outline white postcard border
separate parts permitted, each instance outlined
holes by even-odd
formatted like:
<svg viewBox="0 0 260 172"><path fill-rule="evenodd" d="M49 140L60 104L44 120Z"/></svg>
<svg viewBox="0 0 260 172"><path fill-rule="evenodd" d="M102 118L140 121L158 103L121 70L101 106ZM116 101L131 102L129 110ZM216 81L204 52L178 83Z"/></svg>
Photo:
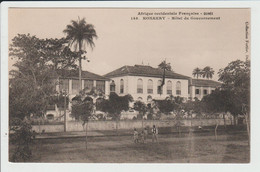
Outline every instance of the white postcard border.
<svg viewBox="0 0 260 172"><path fill-rule="evenodd" d="M259 37L260 33L260 2L245 1L233 2L235 1L225 2L208 2L203 1L197 2L193 1L189 2L170 2L172 1L157 2L153 1L149 2L145 1L139 2L120 2L116 1L112 2L95 2L90 2L3 2L1 5L1 167L2 171L17 171L21 172L36 171L93 171L142 171L185 171L232 171L260 171L260 141L259 137L260 127L260 109L258 108L259 104L260 89L260 79L259 81L260 70L259 66L260 62L259 49L260 41ZM20 7L29 8L36 7L40 8L45 7L58 8L91 8L95 7L126 8L251 8L251 62L252 66L251 85L251 104L252 108L251 112L252 116L251 122L252 126L251 136L252 140L250 164L97 164L63 163L12 163L8 162L8 83L8 13L8 7Z"/></svg>

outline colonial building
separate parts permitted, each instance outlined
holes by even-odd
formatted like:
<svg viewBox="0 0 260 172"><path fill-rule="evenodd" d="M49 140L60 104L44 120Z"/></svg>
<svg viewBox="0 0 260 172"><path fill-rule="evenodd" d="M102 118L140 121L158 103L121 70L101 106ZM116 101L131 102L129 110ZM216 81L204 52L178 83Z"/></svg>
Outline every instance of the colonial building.
<svg viewBox="0 0 260 172"><path fill-rule="evenodd" d="M59 70L58 73L57 79L59 84L57 85L56 90L59 91L66 90L66 93L68 93L70 99L71 99L76 96L79 92L80 88L79 81L79 76L78 71L72 70ZM86 71L82 71L82 89L86 89L85 88L92 90L91 89L95 87L96 89L100 90L108 96L110 92L109 91L109 79L99 75Z"/></svg>
<svg viewBox="0 0 260 172"><path fill-rule="evenodd" d="M103 76L98 75L87 71L82 71L82 89L90 89L95 88L102 91L106 97L112 92L114 92L121 96L128 94L132 95L134 100L140 100L146 103L149 103L153 100L161 100L166 98L172 95L182 97L186 100L191 99L192 101L196 97L200 100L206 95L210 94L214 90L222 84L211 80L195 79L170 71L165 71L164 84L161 88L163 78L164 70L145 65L135 65L133 66L124 66L109 73ZM57 82L56 91L65 91L69 98L68 107L70 107L66 110L67 118L69 118L68 114L70 113L72 100L79 92L80 88L79 86L78 71L72 70L61 70L53 76ZM60 117L61 120L63 120L64 109L62 108L58 109L57 105L51 105L48 110L46 114L47 118L56 118Z"/></svg>
<svg viewBox="0 0 260 172"><path fill-rule="evenodd" d="M53 74L53 78L55 78L56 84L56 91L59 92L65 92L65 93L69 98L69 102L67 102L69 108L66 111L67 116L69 117L68 115L71 109L71 102L74 97L78 94L80 90L79 79L79 75L78 71L74 70L59 70L57 73ZM82 83L82 89L86 89L90 90L93 88L97 88L95 89L100 90L107 96L107 98L110 93L109 86L109 79L99 75L86 71L82 71L82 80L81 85ZM64 112L63 108L58 109L57 105L52 105L50 106L49 106L46 114L47 118L58 118L59 116L63 116Z"/></svg>
<svg viewBox="0 0 260 172"><path fill-rule="evenodd" d="M221 83L212 80L198 79L191 79L189 83L189 89L190 97L193 101L195 97L199 99L200 100L205 96L212 93L215 89L221 86Z"/></svg>
<svg viewBox="0 0 260 172"><path fill-rule="evenodd" d="M110 92L114 92L120 95L124 95L128 94L132 95L134 100L141 100L145 102L149 102L153 99L164 99L170 95L183 97L188 99L189 95L188 91L189 85L189 77L170 71L165 71L165 83L161 89L163 78L163 70L158 68L154 68L150 66L144 65L135 65L133 66L124 66L109 73L103 76L111 79L110 84Z"/></svg>

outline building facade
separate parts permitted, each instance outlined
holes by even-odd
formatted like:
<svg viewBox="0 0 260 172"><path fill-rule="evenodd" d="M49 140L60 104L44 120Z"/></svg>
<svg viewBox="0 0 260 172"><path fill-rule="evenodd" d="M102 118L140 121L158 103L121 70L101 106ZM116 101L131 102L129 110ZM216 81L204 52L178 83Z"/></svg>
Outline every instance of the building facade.
<svg viewBox="0 0 260 172"><path fill-rule="evenodd" d="M215 89L220 87L221 85L221 83L212 80L198 79L191 79L189 83L189 91L191 100L195 100L193 99L198 98L200 100L205 96L212 93Z"/></svg>
<svg viewBox="0 0 260 172"><path fill-rule="evenodd" d="M70 100L71 99L77 95L78 94L79 94L80 89L79 80L78 71L70 70L65 70L61 71L58 71L57 80L57 84L58 82L56 89L58 91L64 91L64 89L69 96ZM102 91L106 96L108 96L110 92L109 89L109 79L99 75L86 71L82 71L82 79L81 86L82 84L82 89L87 89L92 90L90 89L95 88Z"/></svg>
<svg viewBox="0 0 260 172"><path fill-rule="evenodd" d="M150 66L142 65L137 65L133 66L124 66L109 73L103 76L110 79L110 92L114 92L121 96L128 94L132 95L134 100L141 100L144 102L148 102L153 99L158 100L166 99L165 98L170 96L170 95L183 97L188 100L189 95L188 91L189 85L189 77L182 75L176 73L171 71L165 71L165 84L161 87L163 80L163 70L158 68L154 68Z"/></svg>
<svg viewBox="0 0 260 172"><path fill-rule="evenodd" d="M55 78L56 86L56 91L59 92L63 92L69 97L68 108L66 111L66 113L69 119L68 113L69 114L71 110L71 105L72 100L75 96L79 94L80 89L79 80L79 76L78 71L74 70L59 70L58 72L54 74L53 78ZM87 71L82 71L82 80L81 85L82 83L82 89L89 90L95 88L102 91L106 97L108 97L110 93L109 86L110 82L109 84L110 79L104 77ZM63 108L59 109L56 105L51 105L49 109L47 111L46 116L52 116L56 118L64 114L64 110Z"/></svg>
<svg viewBox="0 0 260 172"><path fill-rule="evenodd" d="M205 96L211 93L212 91L221 86L221 83L211 80L195 79L170 71L166 71L163 78L163 70L158 68L154 68L150 66L142 65L136 65L132 66L124 66L109 73L103 76L98 75L87 71L82 71L82 89L89 90L95 88L102 91L107 98L112 91L121 96L129 94L133 97L134 101L139 100L149 104L154 100L162 100L171 96L179 96L184 98L184 100L195 100L197 97L200 101ZM79 94L80 89L78 75L78 71L68 70L59 71L55 76L57 85L56 86L56 92L64 92L69 96L68 109L66 110L67 118L68 120L71 109L71 103L74 97ZM64 113L64 108L59 109L56 105L52 105L47 111L46 117L60 118ZM164 85L161 87L163 80L164 79Z"/></svg>

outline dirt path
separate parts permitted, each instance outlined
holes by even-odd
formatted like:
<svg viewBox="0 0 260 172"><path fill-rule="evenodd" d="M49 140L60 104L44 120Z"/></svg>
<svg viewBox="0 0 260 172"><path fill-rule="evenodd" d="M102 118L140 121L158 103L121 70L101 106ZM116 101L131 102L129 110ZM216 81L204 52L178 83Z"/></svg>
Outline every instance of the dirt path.
<svg viewBox="0 0 260 172"><path fill-rule="evenodd" d="M222 163L229 162L238 163L245 163L249 162L249 148L247 145L246 135L242 135L238 134L234 135L220 135L217 142L213 135L207 136L199 136L193 135L190 137L187 136L178 138L180 137L168 134L170 135L159 135L158 143L152 143L151 138L149 138L147 144L134 144L131 136L105 137L89 138L88 149L86 153L84 138L57 139L43 140L37 141L33 147L33 162L65 162L104 163L108 162L113 163L162 163Z"/></svg>

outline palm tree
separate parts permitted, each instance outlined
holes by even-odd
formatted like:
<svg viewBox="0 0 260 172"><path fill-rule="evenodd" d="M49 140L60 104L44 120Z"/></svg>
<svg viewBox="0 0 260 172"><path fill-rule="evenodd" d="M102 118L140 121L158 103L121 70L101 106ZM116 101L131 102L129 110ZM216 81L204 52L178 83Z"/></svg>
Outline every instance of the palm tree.
<svg viewBox="0 0 260 172"><path fill-rule="evenodd" d="M202 77L205 78L206 77L208 79L213 77L214 73L213 67L212 69L210 66L206 66L202 71Z"/></svg>
<svg viewBox="0 0 260 172"><path fill-rule="evenodd" d="M68 35L67 36L66 38L69 42L69 46L74 47L75 51L77 51L78 49L79 55L78 59L79 61L79 79L80 91L82 90L82 86L81 82L82 78L81 79L82 65L82 55L85 49L87 43L87 45L88 45L93 49L95 45L93 39L96 38L97 40L97 35L93 25L91 24L87 24L84 17L83 19L78 18L78 21L74 21L74 20L71 21L71 25L67 25L65 30L63 32Z"/></svg>
<svg viewBox="0 0 260 172"><path fill-rule="evenodd" d="M166 63L166 60L165 60L158 65L159 68L164 70L171 71L172 70L171 65L170 63Z"/></svg>
<svg viewBox="0 0 260 172"><path fill-rule="evenodd" d="M202 73L201 74L201 69L197 67L197 68L194 69L192 75L198 79L198 77L200 77Z"/></svg>
<svg viewBox="0 0 260 172"><path fill-rule="evenodd" d="M158 67L159 68L163 70L163 80L160 87L160 95L162 92L162 88L165 83L165 71L167 70L168 71L172 71L172 69L170 63L166 63L166 60L165 60L159 64Z"/></svg>

